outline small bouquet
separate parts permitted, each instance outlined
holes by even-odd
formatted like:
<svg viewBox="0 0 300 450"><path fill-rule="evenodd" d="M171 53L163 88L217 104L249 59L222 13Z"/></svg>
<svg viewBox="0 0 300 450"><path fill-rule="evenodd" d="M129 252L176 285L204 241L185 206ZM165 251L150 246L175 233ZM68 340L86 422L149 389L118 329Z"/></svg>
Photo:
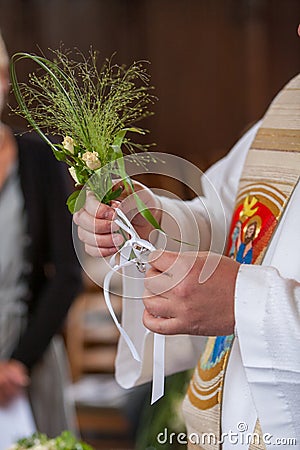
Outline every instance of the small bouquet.
<svg viewBox="0 0 300 450"><path fill-rule="evenodd" d="M73 434L65 430L61 435L55 438L50 439L44 434L38 433L34 433L31 437L21 439L16 443L7 450L24 450L28 449L35 450L93 450L92 447L85 443L76 439Z"/></svg>
<svg viewBox="0 0 300 450"><path fill-rule="evenodd" d="M16 112L27 120L29 124L50 146L57 159L68 164L70 172L79 188L69 198L67 202L69 209L72 213L80 209L85 203L86 188L93 192L100 202L108 204L121 195L122 188L114 184L113 178L120 180L127 192L133 195L139 212L153 227L161 231L161 227L140 197L134 190L134 186L126 171L123 151L127 152L139 164L144 163L141 157L137 158L135 150L146 150L149 146L134 142L128 136L130 132L136 135L145 134L146 130L136 127L135 123L150 114L148 106L154 102L148 75L143 62L135 62L127 68L114 64L108 59L98 71L95 53L91 52L87 60L82 54L80 62L69 59L69 54L61 51L54 51L53 61L41 56L24 53L18 53L13 56L11 64L11 82L19 106ZM112 262L112 270L106 274L103 285L105 301L116 325L136 360L140 361L139 355L131 339L118 321L112 307L109 295L111 278L114 272L134 264L139 272L144 273L146 269L145 256L155 248L151 243L140 238L123 212L117 208L117 217L115 221L126 241L118 251L123 253L118 266ZM163 395L164 377L164 336L154 334L154 359L152 403ZM19 83L16 74L16 64L23 60L30 60L37 64L39 69L37 73L31 73L27 83ZM55 145L47 136L47 132L61 136L61 142ZM134 284L144 280L139 277L132 277Z"/></svg>
<svg viewBox="0 0 300 450"><path fill-rule="evenodd" d="M111 59L107 59L102 67L98 69L96 52L91 51L87 59L79 52L79 61L71 60L69 51L53 50L54 59L50 60L42 56L19 52L12 57L10 73L13 90L18 104L15 112L25 118L29 124L50 146L56 158L70 165L69 170L78 188L72 193L67 202L69 210L73 213L85 204L85 186L92 191L100 202L108 204L122 193L122 187L114 188L113 177L122 180L123 186L134 195L139 212L156 228L160 229L159 225L138 195L134 191L133 183L125 171L124 152L135 158L136 151L146 150L150 146L133 141L128 135L144 135L147 130L133 126L136 122L152 114L147 107L154 103L155 98L151 93L152 88L149 84L149 77L143 61L132 63L129 67L113 64ZM17 78L16 64L23 60L30 60L37 64L38 70L29 74L28 81L20 83ZM47 137L48 133L61 136L61 142L56 144Z"/></svg>

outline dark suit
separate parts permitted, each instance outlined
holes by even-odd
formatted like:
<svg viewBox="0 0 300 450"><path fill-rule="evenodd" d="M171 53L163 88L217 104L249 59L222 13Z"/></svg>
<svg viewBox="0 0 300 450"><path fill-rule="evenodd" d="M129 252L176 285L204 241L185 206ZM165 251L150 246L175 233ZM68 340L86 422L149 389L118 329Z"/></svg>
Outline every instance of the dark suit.
<svg viewBox="0 0 300 450"><path fill-rule="evenodd" d="M66 200L72 189L71 182L66 171L66 166L56 160L49 146L33 135L28 134L16 137L19 153L19 172L22 190L24 197L28 228L29 243L26 254L27 274L29 289L28 298L24 299L28 304L28 323L26 329L13 353L12 358L19 360L31 369L40 358L47 347L54 334L60 330L72 301L81 288L80 267L73 246L71 231L71 216L66 207Z"/></svg>

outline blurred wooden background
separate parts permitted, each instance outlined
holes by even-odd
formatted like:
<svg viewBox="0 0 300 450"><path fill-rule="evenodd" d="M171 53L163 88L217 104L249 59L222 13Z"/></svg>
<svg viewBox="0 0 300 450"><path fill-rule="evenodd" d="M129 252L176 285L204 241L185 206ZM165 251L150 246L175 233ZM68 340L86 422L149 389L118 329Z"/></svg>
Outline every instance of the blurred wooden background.
<svg viewBox="0 0 300 450"><path fill-rule="evenodd" d="M151 131L150 141L157 143L157 150L183 156L196 164L203 170L226 153L247 126L261 117L273 96L300 68L300 39L297 35L297 26L300 21L300 0L37 0L0 0L0 25L10 53L17 51L37 51L37 46L44 50L58 47L61 41L68 47L76 46L86 53L91 46L99 50L103 59L117 51L116 62L129 63L135 59L145 59L151 61L150 71L159 101L155 107L155 116L150 118L146 124ZM13 123L17 118L7 117L7 121Z"/></svg>

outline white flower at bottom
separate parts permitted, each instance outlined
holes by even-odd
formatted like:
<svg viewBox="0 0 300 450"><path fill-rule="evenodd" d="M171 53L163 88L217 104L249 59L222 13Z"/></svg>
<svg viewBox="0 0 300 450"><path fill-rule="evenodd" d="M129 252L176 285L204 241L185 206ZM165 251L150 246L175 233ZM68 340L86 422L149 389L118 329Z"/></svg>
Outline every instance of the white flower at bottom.
<svg viewBox="0 0 300 450"><path fill-rule="evenodd" d="M38 445L34 445L34 447L32 447L32 450L50 450L47 444L36 444Z"/></svg>
<svg viewBox="0 0 300 450"><path fill-rule="evenodd" d="M69 136L65 136L64 140L63 140L62 144L64 148L65 149L71 153L74 154L74 142L73 138Z"/></svg>
<svg viewBox="0 0 300 450"><path fill-rule="evenodd" d="M85 152L82 157L82 159L85 163L88 168L92 170L95 170L100 168L101 166L101 161L99 160L97 152L93 151L95 152Z"/></svg>
<svg viewBox="0 0 300 450"><path fill-rule="evenodd" d="M75 168L73 167L71 167L67 170L69 170L70 174L74 180L77 186L78 185L80 184L77 177Z"/></svg>

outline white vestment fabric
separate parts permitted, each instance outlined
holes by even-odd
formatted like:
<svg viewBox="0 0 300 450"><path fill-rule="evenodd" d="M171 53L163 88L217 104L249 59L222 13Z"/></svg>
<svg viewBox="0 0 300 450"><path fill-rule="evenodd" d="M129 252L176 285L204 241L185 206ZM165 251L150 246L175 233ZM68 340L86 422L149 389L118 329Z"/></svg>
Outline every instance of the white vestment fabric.
<svg viewBox="0 0 300 450"><path fill-rule="evenodd" d="M282 444L285 449L300 449L300 236L299 228L300 218L300 187L298 183L270 244L262 266L241 265L237 279L235 297L236 339L230 356L225 379L222 418L222 433L235 433L242 430L241 423L245 424L249 434L253 431L258 417L262 430L266 434L266 448ZM259 125L258 123L236 144L228 155L210 168L202 179L203 196L184 203L173 199L161 198L163 213L162 227L169 236L176 236L183 242L193 242L197 237L191 227L188 207L197 223L196 231L200 233L201 249L208 250L213 235L211 250L221 253L224 249L224 238L228 232L233 211L240 178L246 156ZM125 388L151 380L153 334L142 325L143 303L137 298L142 296L143 283L131 283L125 272L122 324L134 342L143 362L135 361L121 338L119 342L116 364L116 379ZM203 337L177 335L166 337L166 374L172 374L195 366L205 342ZM232 443L225 439L223 449L247 448L247 445ZM171 250L178 250L178 244L171 240L166 247ZM215 198L218 193L223 209ZM175 222L180 225L181 235L175 226ZM129 269L138 272L134 266Z"/></svg>

